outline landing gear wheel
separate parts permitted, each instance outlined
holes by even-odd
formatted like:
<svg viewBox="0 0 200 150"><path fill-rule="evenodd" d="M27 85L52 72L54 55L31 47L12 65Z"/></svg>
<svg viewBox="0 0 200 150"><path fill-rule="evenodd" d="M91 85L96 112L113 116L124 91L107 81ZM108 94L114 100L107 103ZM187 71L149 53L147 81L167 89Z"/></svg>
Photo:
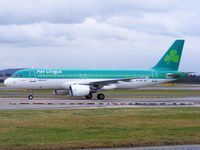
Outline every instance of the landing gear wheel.
<svg viewBox="0 0 200 150"><path fill-rule="evenodd" d="M86 99L92 99L92 94L88 94L90 95L85 96Z"/></svg>
<svg viewBox="0 0 200 150"><path fill-rule="evenodd" d="M33 95L29 95L28 98L30 100L34 99L33 98Z"/></svg>
<svg viewBox="0 0 200 150"><path fill-rule="evenodd" d="M103 94L98 94L97 97L97 99L101 100L105 99L105 95Z"/></svg>

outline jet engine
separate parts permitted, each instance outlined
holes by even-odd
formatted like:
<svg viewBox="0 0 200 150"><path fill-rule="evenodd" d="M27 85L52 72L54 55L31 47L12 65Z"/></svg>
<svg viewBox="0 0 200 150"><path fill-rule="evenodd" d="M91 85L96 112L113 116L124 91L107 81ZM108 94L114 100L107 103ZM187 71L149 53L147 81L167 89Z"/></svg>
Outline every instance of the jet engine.
<svg viewBox="0 0 200 150"><path fill-rule="evenodd" d="M67 90L53 90L54 95L69 95L69 91Z"/></svg>
<svg viewBox="0 0 200 150"><path fill-rule="evenodd" d="M69 90L69 95L72 96L86 96L90 94L90 87L87 85L70 85Z"/></svg>

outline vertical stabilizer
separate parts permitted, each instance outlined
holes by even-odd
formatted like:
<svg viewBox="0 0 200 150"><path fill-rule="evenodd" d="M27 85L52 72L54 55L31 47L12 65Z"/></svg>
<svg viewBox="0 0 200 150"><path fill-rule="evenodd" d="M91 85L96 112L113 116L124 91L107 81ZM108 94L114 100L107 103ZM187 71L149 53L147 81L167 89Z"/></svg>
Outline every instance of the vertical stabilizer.
<svg viewBox="0 0 200 150"><path fill-rule="evenodd" d="M160 69L175 70L175 71L178 70L181 58L183 46L184 44L184 40L176 40L164 55L160 60L152 69Z"/></svg>

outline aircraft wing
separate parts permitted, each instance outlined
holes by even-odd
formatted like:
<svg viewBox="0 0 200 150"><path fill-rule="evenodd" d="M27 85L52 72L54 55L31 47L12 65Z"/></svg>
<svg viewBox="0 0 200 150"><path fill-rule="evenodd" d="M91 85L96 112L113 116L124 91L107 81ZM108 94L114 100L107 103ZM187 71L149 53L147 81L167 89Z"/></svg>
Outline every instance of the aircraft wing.
<svg viewBox="0 0 200 150"><path fill-rule="evenodd" d="M125 82L129 82L133 79L137 79L135 78L126 78L122 79L117 79L109 80L95 81L89 83L89 85L98 85L103 86L116 83L121 82L119 81Z"/></svg>

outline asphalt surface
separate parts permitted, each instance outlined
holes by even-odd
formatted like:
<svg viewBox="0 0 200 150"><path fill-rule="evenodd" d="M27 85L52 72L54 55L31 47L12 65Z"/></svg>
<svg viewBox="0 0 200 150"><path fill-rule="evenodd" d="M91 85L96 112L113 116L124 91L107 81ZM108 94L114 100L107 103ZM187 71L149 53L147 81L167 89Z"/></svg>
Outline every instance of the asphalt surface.
<svg viewBox="0 0 200 150"><path fill-rule="evenodd" d="M105 108L133 108L133 107L137 108L142 107L199 107L200 105L200 97L183 97L181 98L112 98L104 100L87 100L80 98L78 100L74 99L50 98L36 98L33 100L29 100L26 98L0 98L0 110L19 110L40 109L84 109Z"/></svg>

